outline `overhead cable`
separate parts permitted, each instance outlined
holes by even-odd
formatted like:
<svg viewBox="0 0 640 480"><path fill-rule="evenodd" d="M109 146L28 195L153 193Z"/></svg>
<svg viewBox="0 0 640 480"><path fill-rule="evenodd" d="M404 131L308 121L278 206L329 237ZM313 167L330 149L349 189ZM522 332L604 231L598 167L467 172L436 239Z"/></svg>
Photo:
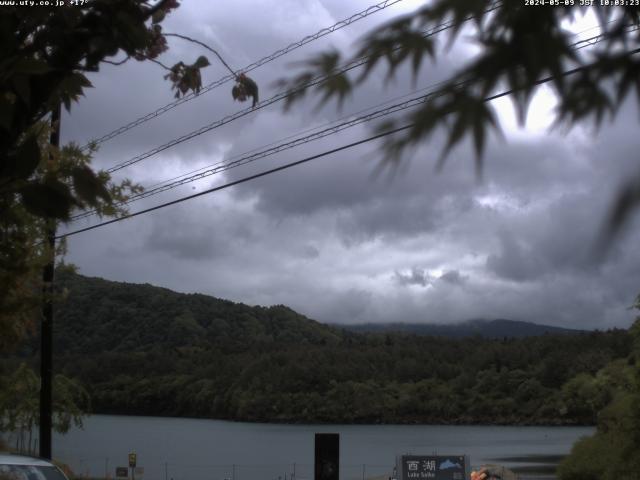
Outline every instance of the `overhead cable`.
<svg viewBox="0 0 640 480"><path fill-rule="evenodd" d="M118 204L118 206L129 204L135 201L167 191L177 187L257 160L336 133L348 128L400 111L417 106L438 93L435 89L439 83L420 90L434 90L427 94L377 110L371 113L351 118L343 122L313 133L279 144L273 143L268 146L271 148L255 149L242 155L231 161L217 163L160 183ZM603 35L599 35L575 43L571 46L577 49L592 45L603 40ZM96 211L92 210L73 216L70 220L76 220L94 215ZM386 102L377 106L380 106L391 102ZM367 111L376 107L370 107Z"/></svg>
<svg viewBox="0 0 640 480"><path fill-rule="evenodd" d="M239 70L236 73L242 72L247 73L259 67L293 51L309 43L354 23L386 8L402 1L403 0L385 0L336 23L331 26L324 28L313 34L305 37L254 62ZM89 142L81 148L84 150L87 149L92 145L98 145L116 137L148 121L161 115L174 108L216 88L230 81L235 80L235 75L229 74L203 87L198 94L192 92L182 97L132 121L100 137Z"/></svg>
<svg viewBox="0 0 640 480"><path fill-rule="evenodd" d="M238 156L232 161L222 161L164 181L154 185L143 192L134 195L116 206L127 205L135 201L152 196L188 183L202 179L257 160L336 133L368 121L419 105L438 92L434 90L426 95L421 96L363 115L356 117L351 116L348 120L321 130L316 127L306 131L316 131L308 135L296 138L289 142L273 142L266 147L276 146L269 148L257 148ZM573 43L572 48L577 49L596 44L604 39L605 34L600 34L593 37ZM94 210L90 210L71 217L72 221L88 217L98 213ZM639 27L629 26L629 31L636 31ZM437 86L433 85L420 90L433 89ZM389 104L392 100L378 105L378 107ZM359 113L368 111L377 107L371 107ZM282 140L295 137L294 134ZM408 97L408 94L397 98ZM330 122L330 125L337 122Z"/></svg>
<svg viewBox="0 0 640 480"><path fill-rule="evenodd" d="M134 201L149 197L191 182L238 167L301 145L333 135L342 131L367 122L420 105L429 99L443 92L437 90L437 84L429 88L432 92L376 110L372 112L354 117L337 124L294 139L290 141L277 144L261 150L257 149L242 155L232 161L218 163L189 175L180 176L172 181L168 181L148 189L133 196L127 200L116 205L119 206L129 204ZM88 217L97 212L88 210L71 218L75 220Z"/></svg>
<svg viewBox="0 0 640 480"><path fill-rule="evenodd" d="M176 138L166 143L138 155L105 170L110 173L120 170L146 159L174 146L184 142L250 114L255 111L261 109L295 95L304 90L320 84L337 75L342 74L365 64L370 60L371 56L363 56L349 62L343 67L329 74L316 77L305 84L291 90L286 90L276 94L270 98L260 102L254 107L248 107L239 111L224 117L200 128ZM441 24L424 33L425 37L432 36L460 24L460 22L449 21ZM474 17L469 17L461 21L467 21Z"/></svg>
<svg viewBox="0 0 640 480"><path fill-rule="evenodd" d="M114 219L103 222L87 227L75 230L57 236L56 239L60 239L99 228L108 225L148 213L218 191L262 177L300 165L322 157L360 145L414 127L414 123L383 132L355 142L351 143L277 167L255 174L215 187L187 196L183 197ZM516 92L514 88L486 97L482 101L487 102L510 95ZM567 76L584 71L592 66L590 65L579 67L563 72L561 76ZM557 78L553 75L541 79L534 82L530 86L535 86L550 82ZM628 52L629 55L640 53L640 48Z"/></svg>

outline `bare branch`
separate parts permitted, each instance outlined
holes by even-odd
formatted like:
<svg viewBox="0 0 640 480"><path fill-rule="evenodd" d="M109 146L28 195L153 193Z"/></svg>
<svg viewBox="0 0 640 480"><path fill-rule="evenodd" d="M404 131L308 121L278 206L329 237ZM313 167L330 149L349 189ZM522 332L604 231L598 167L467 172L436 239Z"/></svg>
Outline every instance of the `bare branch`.
<svg viewBox="0 0 640 480"><path fill-rule="evenodd" d="M207 49L216 55L223 64L230 72L234 76L236 75L235 71L229 66L218 52L206 44L202 42L186 36L180 34L172 33L164 33L163 36L170 36L180 38L187 41L197 44Z"/></svg>
<svg viewBox="0 0 640 480"><path fill-rule="evenodd" d="M171 68L165 65L161 62L157 60L152 58L145 55L143 55L145 59L152 62L157 64L166 70L171 72L172 70Z"/></svg>
<svg viewBox="0 0 640 480"><path fill-rule="evenodd" d="M118 66L123 64L127 62L131 57L128 54L123 60L116 62L104 59L103 62L109 64Z"/></svg>

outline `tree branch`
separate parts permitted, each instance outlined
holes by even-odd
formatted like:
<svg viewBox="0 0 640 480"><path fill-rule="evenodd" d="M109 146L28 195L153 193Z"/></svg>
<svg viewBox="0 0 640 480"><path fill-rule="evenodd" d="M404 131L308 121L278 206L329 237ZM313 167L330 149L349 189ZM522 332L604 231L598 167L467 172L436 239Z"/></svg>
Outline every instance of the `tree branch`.
<svg viewBox="0 0 640 480"><path fill-rule="evenodd" d="M168 67L161 62L157 60L152 58L145 55L143 55L145 59L152 62L157 64L166 70L172 72L170 71L174 71L169 67Z"/></svg>
<svg viewBox="0 0 640 480"><path fill-rule="evenodd" d="M109 64L118 66L123 64L127 62L131 57L128 54L124 59L118 62L116 62L104 59L103 62ZM145 58L149 59L146 57L145 57Z"/></svg>
<svg viewBox="0 0 640 480"><path fill-rule="evenodd" d="M218 52L206 44L202 42L186 36L180 34L172 33L163 33L164 36L170 36L180 38L187 41L197 44L207 49L216 55L223 64L230 72L235 78L236 74L235 71L229 66Z"/></svg>

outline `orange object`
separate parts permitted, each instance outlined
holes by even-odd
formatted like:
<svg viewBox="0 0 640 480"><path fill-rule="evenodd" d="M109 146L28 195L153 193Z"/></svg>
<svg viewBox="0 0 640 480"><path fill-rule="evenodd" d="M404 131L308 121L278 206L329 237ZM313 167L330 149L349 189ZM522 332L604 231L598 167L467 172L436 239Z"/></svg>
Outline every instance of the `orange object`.
<svg viewBox="0 0 640 480"><path fill-rule="evenodd" d="M476 471L472 471L471 474L471 480L482 480L486 479L487 476L486 471L482 470L477 472Z"/></svg>

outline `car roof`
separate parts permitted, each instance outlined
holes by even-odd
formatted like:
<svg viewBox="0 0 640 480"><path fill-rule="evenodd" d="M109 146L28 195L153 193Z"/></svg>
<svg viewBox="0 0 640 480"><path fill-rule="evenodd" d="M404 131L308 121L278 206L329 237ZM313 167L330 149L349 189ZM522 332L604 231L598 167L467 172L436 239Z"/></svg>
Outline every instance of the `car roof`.
<svg viewBox="0 0 640 480"><path fill-rule="evenodd" d="M54 466L51 462L46 460L28 456L19 455L4 453L0 453L0 465L15 465L38 466Z"/></svg>

